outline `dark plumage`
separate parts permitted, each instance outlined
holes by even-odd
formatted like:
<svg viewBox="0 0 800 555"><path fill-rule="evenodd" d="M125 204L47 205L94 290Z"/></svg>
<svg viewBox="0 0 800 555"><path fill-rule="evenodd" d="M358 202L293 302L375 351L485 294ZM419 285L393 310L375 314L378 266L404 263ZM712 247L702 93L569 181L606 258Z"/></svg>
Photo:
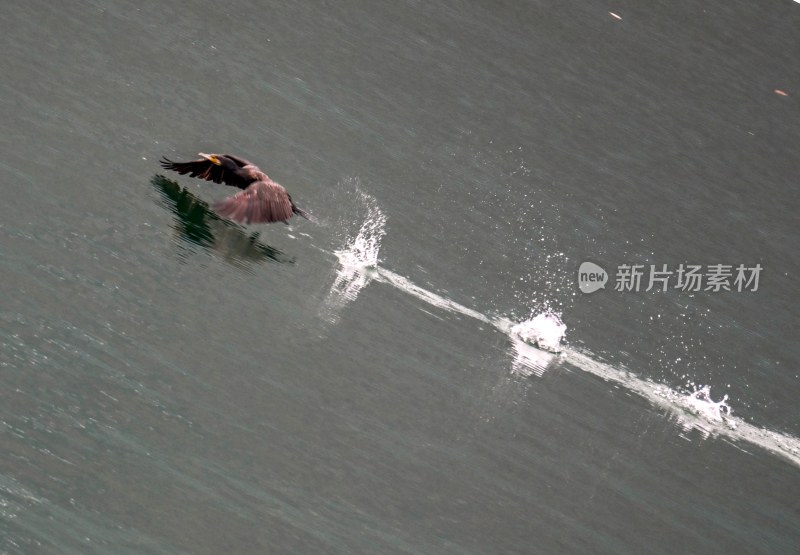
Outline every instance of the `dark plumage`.
<svg viewBox="0 0 800 555"><path fill-rule="evenodd" d="M310 220L312 215L295 206L290 196L282 186L272 180L256 166L245 160L229 154L208 154L200 153L201 159L188 162L174 162L164 157L160 162L163 168L214 182L237 187L243 190L234 195L213 204L214 210L220 215L240 223L268 223L282 221L286 224L294 213Z"/></svg>

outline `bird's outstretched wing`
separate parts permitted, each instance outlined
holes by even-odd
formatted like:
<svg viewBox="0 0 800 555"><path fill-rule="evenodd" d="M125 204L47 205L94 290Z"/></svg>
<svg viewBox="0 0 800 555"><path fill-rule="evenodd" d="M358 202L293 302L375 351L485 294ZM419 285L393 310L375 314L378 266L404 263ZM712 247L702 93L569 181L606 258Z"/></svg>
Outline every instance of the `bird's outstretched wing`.
<svg viewBox="0 0 800 555"><path fill-rule="evenodd" d="M204 158L197 160L186 162L175 162L163 157L159 162L164 169L175 171L183 175L188 174L192 177L196 177L218 183L244 188L248 185L249 181L238 175L219 166ZM242 159L229 155L225 155L232 159L241 167L251 164Z"/></svg>
<svg viewBox="0 0 800 555"><path fill-rule="evenodd" d="M258 181L236 194L213 204L214 210L220 215L240 223L268 223L282 221L286 222L293 214L292 203L285 189L280 185L274 182Z"/></svg>

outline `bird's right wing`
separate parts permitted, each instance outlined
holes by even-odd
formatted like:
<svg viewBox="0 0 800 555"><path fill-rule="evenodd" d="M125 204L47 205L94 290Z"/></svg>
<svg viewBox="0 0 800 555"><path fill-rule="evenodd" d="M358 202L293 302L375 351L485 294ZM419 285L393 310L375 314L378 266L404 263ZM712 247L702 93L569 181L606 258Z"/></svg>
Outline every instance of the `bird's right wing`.
<svg viewBox="0 0 800 555"><path fill-rule="evenodd" d="M273 182L258 181L252 184L246 189L213 204L213 208L220 215L240 223L268 223L282 221L286 222L293 214L292 204L288 194L282 186Z"/></svg>
<svg viewBox="0 0 800 555"><path fill-rule="evenodd" d="M249 182L204 158L197 160L186 162L174 162L164 157L159 162L164 169L175 171L182 175L188 174L192 177L196 177L217 183L221 183L242 188L246 187ZM239 159L233 159L237 163L246 161Z"/></svg>

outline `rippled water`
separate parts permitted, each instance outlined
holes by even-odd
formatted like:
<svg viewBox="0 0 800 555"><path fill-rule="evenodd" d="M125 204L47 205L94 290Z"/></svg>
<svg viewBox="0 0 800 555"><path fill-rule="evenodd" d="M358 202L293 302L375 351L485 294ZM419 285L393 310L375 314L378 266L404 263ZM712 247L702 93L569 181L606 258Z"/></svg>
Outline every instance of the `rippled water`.
<svg viewBox="0 0 800 555"><path fill-rule="evenodd" d="M798 76L796 66L800 10L795 2L638 5L427 3L259 3L242 0L223 4L10 2L1 12L4 202L0 207L0 553L271 553L794 552L800 540L796 490L800 487L798 301ZM161 171L157 158L190 159L198 152L233 152L257 163L319 221L244 228L216 216L208 206L232 190ZM615 291L614 270L622 264L762 265L759 291ZM585 295L577 288L578 267L589 260L611 273L606 289Z"/></svg>

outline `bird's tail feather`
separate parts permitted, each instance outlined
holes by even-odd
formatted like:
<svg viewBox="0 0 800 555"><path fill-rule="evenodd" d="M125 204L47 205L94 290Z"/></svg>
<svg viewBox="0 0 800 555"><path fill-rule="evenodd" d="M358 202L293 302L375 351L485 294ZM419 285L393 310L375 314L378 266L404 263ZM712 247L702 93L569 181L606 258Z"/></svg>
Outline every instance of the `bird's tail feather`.
<svg viewBox="0 0 800 555"><path fill-rule="evenodd" d="M303 217L304 218L310 221L315 222L317 221L315 217L313 215L306 211L295 206L292 206L293 213Z"/></svg>

